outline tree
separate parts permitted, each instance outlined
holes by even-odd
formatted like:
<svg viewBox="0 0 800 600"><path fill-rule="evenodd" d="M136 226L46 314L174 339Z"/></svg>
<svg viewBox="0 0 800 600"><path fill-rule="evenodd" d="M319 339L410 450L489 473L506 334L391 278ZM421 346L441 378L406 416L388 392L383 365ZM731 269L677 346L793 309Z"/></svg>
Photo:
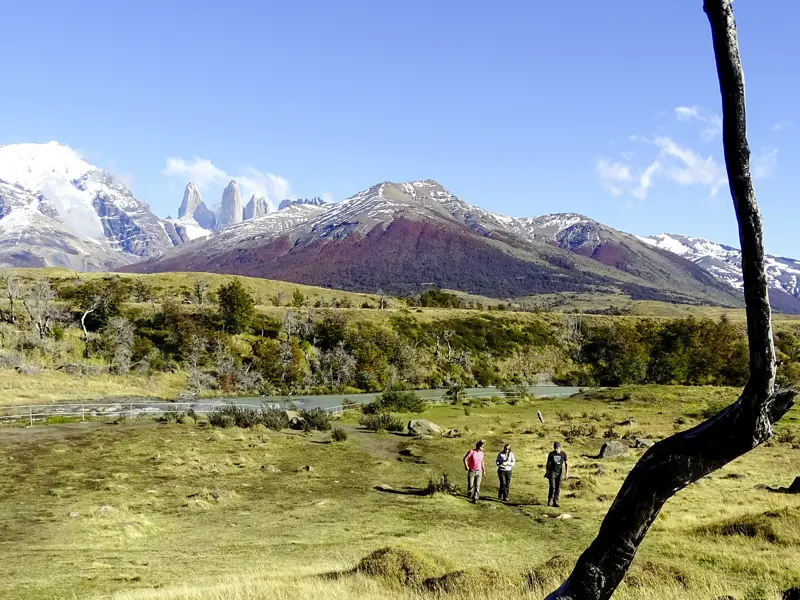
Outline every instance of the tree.
<svg viewBox="0 0 800 600"><path fill-rule="evenodd" d="M44 281L31 286L23 297L23 304L29 316L31 322L38 332L40 339L44 339L50 332L50 326L62 313L54 303L56 296L55 292L51 288L48 282Z"/></svg>
<svg viewBox="0 0 800 600"><path fill-rule="evenodd" d="M217 300L220 316L228 332L234 334L242 333L250 324L255 313L255 302L252 296L237 278L229 283L220 287L217 293Z"/></svg>
<svg viewBox="0 0 800 600"><path fill-rule="evenodd" d="M134 299L138 302L142 303L151 301L154 297L154 294L151 286L141 278L136 278L132 285L132 292Z"/></svg>
<svg viewBox="0 0 800 600"><path fill-rule="evenodd" d="M9 303L9 311L0 310L0 320L12 324L16 324L16 313L15 304L21 293L21 284L19 279L10 271L5 271L0 274L0 279L5 287L5 294Z"/></svg>
<svg viewBox="0 0 800 600"><path fill-rule="evenodd" d="M203 278L196 278L193 285L193 293L194 299L197 304L202 306L208 301L210 286L207 280Z"/></svg>
<svg viewBox="0 0 800 600"><path fill-rule="evenodd" d="M659 442L647 451L627 477L606 516L594 541L581 556L568 579L555 591L548 596L548 600L606 600L610 598L625 575L641 542L666 501L680 490L755 448L773 435L772 426L793 406L797 391L775 388L776 361L764 257L762 222L751 179L746 127L744 83L731 0L704 0L704 9L710 23L722 99L724 151L729 183L740 234L749 349L749 377L742 393L736 401L712 418L687 431L679 433Z"/></svg>
<svg viewBox="0 0 800 600"><path fill-rule="evenodd" d="M339 342L335 347L327 351L323 351L320 357L320 369L325 383L332 389L339 389L353 378L356 368L356 360L346 349L343 342Z"/></svg>
<svg viewBox="0 0 800 600"><path fill-rule="evenodd" d="M108 360L113 371L120 375L130 372L132 360L134 339L134 330L133 326L129 320L123 317L113 317L109 321L103 331L103 340Z"/></svg>
<svg viewBox="0 0 800 600"><path fill-rule="evenodd" d="M306 303L306 298L301 291L301 290L296 288L293 293L291 303L293 307L298 308L303 307Z"/></svg>

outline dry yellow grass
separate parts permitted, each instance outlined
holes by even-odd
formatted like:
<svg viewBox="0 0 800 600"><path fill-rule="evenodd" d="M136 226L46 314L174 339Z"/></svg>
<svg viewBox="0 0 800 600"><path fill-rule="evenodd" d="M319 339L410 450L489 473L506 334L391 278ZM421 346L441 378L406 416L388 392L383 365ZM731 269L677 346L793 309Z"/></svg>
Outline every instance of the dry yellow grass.
<svg viewBox="0 0 800 600"><path fill-rule="evenodd" d="M87 402L107 400L114 397L154 397L166 399L175 399L185 388L186 375L178 373L155 373L151 375L133 375L118 376L106 373L83 376L77 376L54 370L44 370L35 375L25 375L9 369L0 369L0 405L47 404L57 402Z"/></svg>
<svg viewBox="0 0 800 600"><path fill-rule="evenodd" d="M582 458L597 451L607 427L633 417L636 425L616 428L632 436L656 438L697 423L699 410L720 398L735 397L736 390L692 388L630 388L623 403L620 389L583 398L474 406L467 415L463 407L437 406L424 414L434 422L466 432L462 439L418 439L359 431L351 414L339 423L351 434L345 443L328 444L329 435L231 429L207 430L194 426L143 422L116 426L99 424L0 429L0 511L4 536L0 542L0 595L3 599L80 598L123 600L260 600L265 598L434 599L432 594L363 575L324 576L353 569L362 557L381 547L403 545L437 557L450 570L494 569L522 575L560 554L569 565L593 537L610 501L642 451L612 461ZM800 522L795 497L767 492L758 486L788 484L800 465L797 448L775 442L753 452L672 498L646 539L617 598L622 600L705 599L726 595L773 600L777 592L800 579ZM491 450L511 441L518 461L509 505L487 500L474 507L459 496L403 494L426 486L428 479L447 472L463 489L461 456L476 438L484 438ZM573 515L571 520L553 519L559 513L544 506L546 490L541 470L548 447L573 427L592 428L566 443L574 475L564 492L561 510ZM703 533L702 529L728 520L765 519L781 533L779 539ZM539 598L563 576L546 570L543 585L510 593L459 589L441 598L500 600ZM797 408L781 424L782 430L800 433ZM489 497L496 492L496 476L490 468L483 492ZM400 460L399 450L409 444L421 460ZM389 484L397 493L381 493L374 487ZM545 414L545 424L538 423L537 409Z"/></svg>

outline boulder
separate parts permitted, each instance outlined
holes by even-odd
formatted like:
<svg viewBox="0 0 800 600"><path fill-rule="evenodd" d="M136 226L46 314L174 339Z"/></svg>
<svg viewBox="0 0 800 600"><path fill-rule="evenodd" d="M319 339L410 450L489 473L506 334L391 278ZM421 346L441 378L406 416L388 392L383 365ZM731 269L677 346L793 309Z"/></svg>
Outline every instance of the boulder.
<svg viewBox="0 0 800 600"><path fill-rule="evenodd" d="M628 419L621 422L617 423L617 426L621 426L628 427L633 426L635 423L633 418Z"/></svg>
<svg viewBox="0 0 800 600"><path fill-rule="evenodd" d="M624 443L614 440L603 443L598 456L600 458L613 458L623 456L628 453L628 448Z"/></svg>
<svg viewBox="0 0 800 600"><path fill-rule="evenodd" d="M420 419L416 420L413 420L408 423L408 429L411 434L415 436L437 436L442 435L442 431L441 427L430 421L425 419Z"/></svg>
<svg viewBox="0 0 800 600"><path fill-rule="evenodd" d="M291 429L299 430L303 429L303 425L305 421L300 415L297 411L286 410L282 412L286 418Z"/></svg>

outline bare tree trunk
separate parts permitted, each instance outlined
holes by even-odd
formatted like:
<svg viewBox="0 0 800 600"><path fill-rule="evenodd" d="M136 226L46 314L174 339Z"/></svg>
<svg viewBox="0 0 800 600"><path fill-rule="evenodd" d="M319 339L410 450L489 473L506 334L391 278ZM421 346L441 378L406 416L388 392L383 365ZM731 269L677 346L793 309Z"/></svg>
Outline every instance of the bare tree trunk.
<svg viewBox="0 0 800 600"><path fill-rule="evenodd" d="M641 542L666 501L683 488L755 448L772 435L772 425L792 407L797 391L775 389L776 366L764 258L762 223L751 179L746 131L744 81L738 48L736 29L730 0L704 0L704 8L711 26L722 100L723 118L723 141L728 178L740 232L750 358L750 377L739 399L714 417L690 430L671 436L650 448L629 474L604 520L596 538L579 559L572 573L559 589L549 595L547 600L606 600L611 597L627 571Z"/></svg>

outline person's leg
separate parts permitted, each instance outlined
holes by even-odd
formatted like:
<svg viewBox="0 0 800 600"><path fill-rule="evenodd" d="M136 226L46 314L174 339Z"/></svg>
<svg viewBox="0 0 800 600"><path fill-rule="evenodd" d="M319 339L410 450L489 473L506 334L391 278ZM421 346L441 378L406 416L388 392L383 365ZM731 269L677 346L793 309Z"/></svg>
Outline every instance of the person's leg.
<svg viewBox="0 0 800 600"><path fill-rule="evenodd" d="M553 476L554 483L554 487L553 506L555 507L559 507L560 486L561 484L561 476Z"/></svg>
<svg viewBox="0 0 800 600"><path fill-rule="evenodd" d="M506 471L505 491L505 495L504 500L507 501L509 500L510 485L512 477L512 471Z"/></svg>
<svg viewBox="0 0 800 600"><path fill-rule="evenodd" d="M553 500L554 492L554 479L551 473L548 476L549 489L548 494L548 500L547 505L550 506Z"/></svg>
<svg viewBox="0 0 800 600"><path fill-rule="evenodd" d="M467 493L468 499L472 500L473 496L474 478L474 471L468 471L468 478Z"/></svg>
<svg viewBox="0 0 800 600"><path fill-rule="evenodd" d="M505 493L505 475L503 470L498 469L497 473L499 482L498 499L503 500Z"/></svg>
<svg viewBox="0 0 800 600"><path fill-rule="evenodd" d="M475 490L474 499L476 503L480 496L480 488L482 481L482 471L476 471L476 475Z"/></svg>

